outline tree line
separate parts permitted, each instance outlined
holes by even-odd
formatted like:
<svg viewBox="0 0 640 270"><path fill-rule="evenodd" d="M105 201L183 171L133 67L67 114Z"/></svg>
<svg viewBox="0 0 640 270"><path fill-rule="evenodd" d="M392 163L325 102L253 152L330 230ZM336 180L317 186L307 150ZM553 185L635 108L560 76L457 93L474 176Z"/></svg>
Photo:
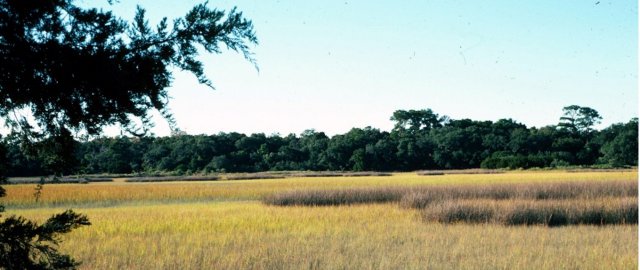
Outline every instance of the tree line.
<svg viewBox="0 0 640 270"><path fill-rule="evenodd" d="M638 157L638 118L633 118L629 122L614 124L601 130L592 128L601 118L597 111L587 107L573 105L565 107L558 124L539 128L526 126L511 119L501 119L495 122L466 119L455 120L435 113L431 109L395 111L390 119L396 123L390 132L369 127L352 129L346 133L330 137L322 132L307 130L300 135L290 134L286 136L258 134L222 133L214 135L176 135L165 137L102 137L82 142L74 140L51 142L43 141L25 148L18 136L10 135L1 140L8 176L46 175L55 172L66 174L90 174L109 173L114 174L170 172L180 174L228 172L248 172L284 170L343 171L406 171L430 169L501 168L563 167L579 165L613 167L636 166ZM69 152L66 157L60 153Z"/></svg>

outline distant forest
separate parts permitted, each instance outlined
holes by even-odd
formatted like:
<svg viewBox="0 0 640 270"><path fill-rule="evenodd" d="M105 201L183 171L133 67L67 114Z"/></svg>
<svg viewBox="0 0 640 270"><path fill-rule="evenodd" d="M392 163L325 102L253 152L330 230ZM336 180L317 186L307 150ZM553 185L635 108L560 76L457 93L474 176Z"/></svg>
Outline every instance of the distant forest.
<svg viewBox="0 0 640 270"><path fill-rule="evenodd" d="M7 176L23 176L46 175L56 172L67 174L127 174L132 173L155 174L159 173L194 174L224 172L247 172L292 170L335 171L406 171L434 169L495 168L519 168L580 166L619 167L638 166L638 118L633 118L627 123L614 124L601 130L592 129L602 118L591 108L573 105L564 108L559 123L539 128L528 127L511 119L501 119L495 122L464 119L457 120L436 114L431 110L397 110L390 119L395 122L395 127L389 132L369 127L352 129L346 133L330 137L322 132L308 130L299 135L291 134L286 136L258 134L220 133L216 135L194 135L178 134L167 137L102 137L84 141L50 142L42 141L28 147L22 144L19 135L11 134L1 139L0 151L4 156ZM59 153L69 152L66 158L60 158Z"/></svg>

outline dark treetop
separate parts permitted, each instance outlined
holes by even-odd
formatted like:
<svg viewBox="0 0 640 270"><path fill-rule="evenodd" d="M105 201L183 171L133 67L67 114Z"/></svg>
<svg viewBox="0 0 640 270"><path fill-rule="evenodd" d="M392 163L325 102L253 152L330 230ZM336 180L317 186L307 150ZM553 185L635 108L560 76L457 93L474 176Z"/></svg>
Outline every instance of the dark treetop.
<svg viewBox="0 0 640 270"><path fill-rule="evenodd" d="M156 108L171 122L171 115L167 109L167 88L171 85L173 68L189 71L195 75L199 82L212 87L212 82L205 76L202 63L196 59L198 52L203 50L209 53L220 53L222 43L226 48L242 53L246 59L255 63L248 45L257 43L252 23L234 9L227 12L207 8L206 3L196 6L183 17L170 22L164 17L156 27L150 27L145 17L145 10L139 7L134 20L130 23L114 16L111 12L95 9L85 9L75 6L72 0L0 0L0 115L16 128L29 129L25 119L17 114L26 110L31 112L41 129L48 134L59 134L62 129L85 131L89 134L99 134L103 125L120 124L133 135L142 135L149 126L148 112Z"/></svg>

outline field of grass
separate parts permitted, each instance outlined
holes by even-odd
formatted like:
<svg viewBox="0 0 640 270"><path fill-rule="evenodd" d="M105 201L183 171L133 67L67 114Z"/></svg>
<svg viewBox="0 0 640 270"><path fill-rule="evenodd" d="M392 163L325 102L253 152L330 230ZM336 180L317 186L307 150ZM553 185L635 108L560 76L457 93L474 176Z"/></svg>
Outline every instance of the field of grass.
<svg viewBox="0 0 640 270"><path fill-rule="evenodd" d="M551 199L588 199L608 197L635 197L638 193L638 184L636 180L612 180L608 181L582 181L535 183L507 183L476 185L425 185L406 187L390 187L326 189L311 189L280 192L262 199L267 204L284 206L291 205L309 205L314 206L393 202L402 201L404 205L415 208L424 208L430 204L441 203L446 201L466 199L491 199L495 200L522 199L542 200Z"/></svg>
<svg viewBox="0 0 640 270"><path fill-rule="evenodd" d="M609 181L587 181L528 183L506 183L475 185L428 185L408 187L392 187L358 188L326 190L298 190L279 193L262 198L265 205L292 206L296 205L315 206L343 205L400 202L403 207L423 209L425 220L449 223L497 223L507 225L538 225L557 226L583 224L597 225L620 224L638 224L638 180L611 180Z"/></svg>
<svg viewBox="0 0 640 270"><path fill-rule="evenodd" d="M34 185L6 185L8 197L1 200L7 205L7 215L17 214L43 221L52 214L71 207L78 212L88 215L93 225L81 228L65 236L61 249L83 262L82 269L479 269L638 269L638 225L589 226L585 225L556 227L536 226L506 226L491 223L473 224L449 224L426 220L424 209L400 206L400 202L328 206L274 206L263 204L260 200L278 193L311 190L335 190L359 188L420 188L436 186L483 186L487 184L526 183L548 183L582 181L605 183L615 180L637 180L637 172L574 172L508 172L503 174L449 175L419 176L415 174L399 174L389 177L323 177L235 181L144 183L103 183L46 185L39 203L33 200Z"/></svg>
<svg viewBox="0 0 640 270"><path fill-rule="evenodd" d="M395 174L391 177L320 177L223 181L201 182L188 182L126 183L121 181L102 183L45 185L39 202L35 203L33 195L35 185L6 185L7 196L1 199L8 208L61 207L65 206L76 207L111 206L126 204L134 204L184 202L234 201L259 200L266 196L282 192L300 190L364 188L385 187L410 187L430 185L480 185L496 183L540 183L586 181L635 180L638 176L637 172L582 172L570 173L559 171L531 172L525 171L500 174L466 174L423 176L412 173Z"/></svg>

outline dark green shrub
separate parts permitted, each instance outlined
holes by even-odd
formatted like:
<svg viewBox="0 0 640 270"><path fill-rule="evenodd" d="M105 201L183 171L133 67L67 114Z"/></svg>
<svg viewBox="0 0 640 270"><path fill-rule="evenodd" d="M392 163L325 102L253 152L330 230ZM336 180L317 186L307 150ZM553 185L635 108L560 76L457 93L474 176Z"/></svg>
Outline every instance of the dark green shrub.
<svg viewBox="0 0 640 270"><path fill-rule="evenodd" d="M57 246L60 241L58 236L81 226L91 225L86 216L75 213L71 209L48 219L44 224L40 225L20 217L10 216L0 223L0 269L73 269L80 264L68 255L62 254L57 250Z"/></svg>

